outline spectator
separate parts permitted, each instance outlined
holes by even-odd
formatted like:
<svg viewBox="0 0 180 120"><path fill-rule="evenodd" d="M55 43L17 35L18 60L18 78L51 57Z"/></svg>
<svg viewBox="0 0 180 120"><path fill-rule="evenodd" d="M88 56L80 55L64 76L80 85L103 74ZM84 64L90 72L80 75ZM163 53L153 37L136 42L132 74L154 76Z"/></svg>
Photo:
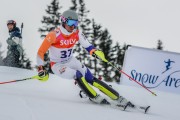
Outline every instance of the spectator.
<svg viewBox="0 0 180 120"><path fill-rule="evenodd" d="M16 26L16 22L13 20L8 20L7 23L7 25L10 37L9 35L9 38L5 41L7 41L8 47L7 47L8 49L6 58L2 61L5 63L3 64L7 66L18 67L19 65L20 60L19 60L22 55L23 50L22 47L22 37L20 31L21 30L17 27Z"/></svg>

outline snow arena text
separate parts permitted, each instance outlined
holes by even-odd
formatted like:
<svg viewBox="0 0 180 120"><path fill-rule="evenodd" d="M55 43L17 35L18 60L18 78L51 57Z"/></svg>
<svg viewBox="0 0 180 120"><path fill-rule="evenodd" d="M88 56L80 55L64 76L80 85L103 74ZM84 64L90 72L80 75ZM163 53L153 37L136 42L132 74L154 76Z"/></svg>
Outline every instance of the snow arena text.
<svg viewBox="0 0 180 120"><path fill-rule="evenodd" d="M137 70L132 70L131 73L131 77L142 84L143 85L147 87L148 88L155 88L161 85L163 85L167 87L171 87L178 88L180 85L180 78L172 77L176 74L180 74L180 70L175 71L166 76L163 77L163 79L157 79L161 77L159 75L155 75L146 73L142 73L135 71Z"/></svg>

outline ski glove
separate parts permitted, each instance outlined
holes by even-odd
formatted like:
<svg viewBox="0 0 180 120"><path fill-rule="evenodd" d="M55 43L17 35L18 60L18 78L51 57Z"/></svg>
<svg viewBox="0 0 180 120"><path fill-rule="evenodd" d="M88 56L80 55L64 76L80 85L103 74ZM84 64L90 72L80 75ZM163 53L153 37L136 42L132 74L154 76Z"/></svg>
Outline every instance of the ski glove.
<svg viewBox="0 0 180 120"><path fill-rule="evenodd" d="M100 50L96 50L93 52L93 56L94 56L100 59L105 62L109 62L108 61L105 57L104 53Z"/></svg>
<svg viewBox="0 0 180 120"><path fill-rule="evenodd" d="M47 81L49 77L49 74L48 73L43 66L39 66L38 69L38 73L39 79L37 80L43 81Z"/></svg>

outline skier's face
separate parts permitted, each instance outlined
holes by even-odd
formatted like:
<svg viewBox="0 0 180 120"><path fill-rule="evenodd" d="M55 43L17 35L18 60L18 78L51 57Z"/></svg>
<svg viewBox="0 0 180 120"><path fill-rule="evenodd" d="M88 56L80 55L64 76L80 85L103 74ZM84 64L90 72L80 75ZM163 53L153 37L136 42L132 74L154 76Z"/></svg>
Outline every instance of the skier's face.
<svg viewBox="0 0 180 120"><path fill-rule="evenodd" d="M72 33L75 28L73 24L73 26L68 26L66 23L65 26L64 26L67 31L71 33L71 31Z"/></svg>
<svg viewBox="0 0 180 120"><path fill-rule="evenodd" d="M10 32L13 28L15 26L12 24L8 24L7 26Z"/></svg>

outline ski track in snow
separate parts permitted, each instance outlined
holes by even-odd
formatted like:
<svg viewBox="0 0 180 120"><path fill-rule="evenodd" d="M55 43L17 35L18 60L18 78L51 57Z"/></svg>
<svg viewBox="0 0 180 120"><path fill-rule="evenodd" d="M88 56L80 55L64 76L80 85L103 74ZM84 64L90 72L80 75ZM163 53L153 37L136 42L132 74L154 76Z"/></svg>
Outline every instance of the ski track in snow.
<svg viewBox="0 0 180 120"><path fill-rule="evenodd" d="M158 96L156 97L150 94L142 88L138 88L127 86L119 85L114 83L110 83L119 93L131 101L137 104L142 105L152 105L148 114L144 114L140 112L131 110L123 111L116 108L113 108L107 105L98 105L93 103L87 99L81 99L78 94L79 94L79 88L74 85L74 80L63 79L59 77L54 75L50 75L50 79L46 82L42 82L37 80L30 80L14 83L4 84L0 84L0 120L74 120L113 120L118 119L127 120L131 120L135 118L139 120L179 120L180 116L179 112L180 110L180 95L158 91L155 91ZM0 82L5 81L16 79L21 79L33 76L37 74L37 71L26 70L24 69L0 66ZM101 94L98 90L96 91Z"/></svg>

